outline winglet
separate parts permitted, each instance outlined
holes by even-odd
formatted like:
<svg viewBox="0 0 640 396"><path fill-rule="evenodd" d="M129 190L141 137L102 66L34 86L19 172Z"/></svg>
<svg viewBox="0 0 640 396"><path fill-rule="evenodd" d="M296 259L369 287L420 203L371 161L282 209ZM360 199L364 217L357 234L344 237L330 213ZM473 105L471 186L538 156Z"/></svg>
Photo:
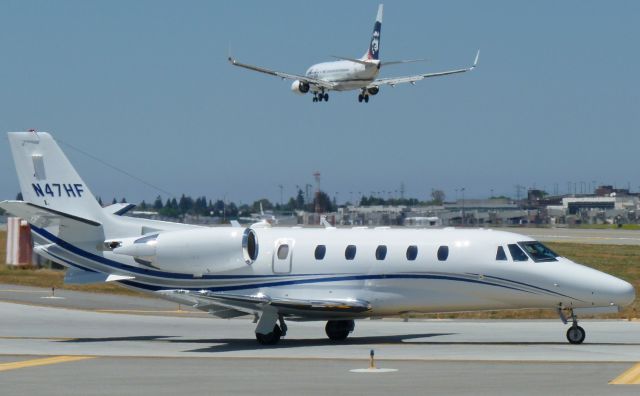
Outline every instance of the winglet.
<svg viewBox="0 0 640 396"><path fill-rule="evenodd" d="M478 50L476 55L475 58L474 62L471 68L469 69L472 70L478 65L478 64L480 52L480 50Z"/></svg>

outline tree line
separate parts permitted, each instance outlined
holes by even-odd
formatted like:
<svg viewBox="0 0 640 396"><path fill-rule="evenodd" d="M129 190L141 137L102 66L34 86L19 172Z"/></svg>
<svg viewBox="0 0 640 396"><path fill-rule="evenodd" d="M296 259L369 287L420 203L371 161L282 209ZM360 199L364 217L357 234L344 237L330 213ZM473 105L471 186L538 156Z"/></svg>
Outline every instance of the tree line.
<svg viewBox="0 0 640 396"><path fill-rule="evenodd" d="M175 218L187 215L198 216L208 216L228 218L248 217L253 213L259 213L261 209L265 211L292 212L301 210L309 212L319 212L324 213L336 211L338 206L334 198L332 199L323 191L315 192L313 199L307 201L301 188L294 197L290 197L286 203L281 204L272 202L265 198L259 199L250 204L239 204L218 199L213 201L205 196L193 198L184 194L178 199L172 197L165 200L159 195L153 202L148 203L144 200L135 207L140 211L153 211L164 217ZM404 205L411 206L440 204L444 202L445 194L440 190L434 190L431 194L431 200L421 201L415 198L391 198L387 199L373 196L362 196L359 202L359 206L373 206L377 205L392 206ZM125 198L118 200L114 197L110 204L121 203L128 203ZM16 200L22 200L22 193L17 193ZM99 196L98 201L101 206L106 206ZM4 215L4 210L0 209L0 215ZM345 205L351 205L348 201Z"/></svg>

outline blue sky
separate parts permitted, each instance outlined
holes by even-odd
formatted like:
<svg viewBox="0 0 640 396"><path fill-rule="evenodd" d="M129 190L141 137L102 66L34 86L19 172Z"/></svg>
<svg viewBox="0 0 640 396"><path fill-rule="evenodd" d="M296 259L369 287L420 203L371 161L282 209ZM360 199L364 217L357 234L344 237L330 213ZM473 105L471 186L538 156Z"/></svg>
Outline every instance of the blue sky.
<svg viewBox="0 0 640 396"><path fill-rule="evenodd" d="M463 186L467 197L484 197L493 193L515 196L515 184L566 193L568 182L587 185L607 183L639 190L638 157L640 146L640 53L638 49L640 1L561 1L386 1L380 55L385 60L428 57L428 63L392 66L382 70L381 78L469 66L478 47L482 50L479 68L471 73L422 81L413 86L386 87L366 105L357 103L357 92L332 93L329 103L312 103L311 96L292 95L289 82L230 66L226 60L229 47L239 60L299 74L313 63L329 60L331 55L360 57L367 47L378 3L374 1L242 1L224 2L202 1L2 1L0 5L0 132L31 129L53 132L54 136L171 193L248 202L263 197L279 202L282 183L285 197L293 195L297 185L313 184L313 171L322 172L322 188L341 202L362 193L399 190L403 182L408 196L425 199L433 188L443 189L451 200ZM63 146L93 192L107 200L124 196L130 201L153 200L160 192ZM0 199L14 198L18 185L6 138L0 142Z"/></svg>

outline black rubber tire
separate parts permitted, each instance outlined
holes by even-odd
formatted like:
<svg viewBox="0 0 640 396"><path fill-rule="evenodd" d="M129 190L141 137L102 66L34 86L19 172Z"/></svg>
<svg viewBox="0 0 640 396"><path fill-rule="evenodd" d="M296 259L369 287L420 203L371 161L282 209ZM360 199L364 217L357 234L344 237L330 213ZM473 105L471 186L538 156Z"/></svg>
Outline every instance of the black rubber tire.
<svg viewBox="0 0 640 396"><path fill-rule="evenodd" d="M572 344L582 344L586 336L586 332L585 331L582 327L578 326L571 326L567 331L566 336L568 341Z"/></svg>
<svg viewBox="0 0 640 396"><path fill-rule="evenodd" d="M313 102L317 102L318 101L317 97L314 96L313 98Z"/></svg>
<svg viewBox="0 0 640 396"><path fill-rule="evenodd" d="M363 100L363 95L361 94L359 94L358 98L358 102L362 102Z"/></svg>
<svg viewBox="0 0 640 396"><path fill-rule="evenodd" d="M364 98L365 103L368 103L369 101L369 96L367 95L365 95Z"/></svg>
<svg viewBox="0 0 640 396"><path fill-rule="evenodd" d="M329 98L329 94L327 93L325 93L324 96L324 101L327 102L328 102Z"/></svg>
<svg viewBox="0 0 640 396"><path fill-rule="evenodd" d="M282 333L280 328L277 324L276 326L275 324L273 332L266 334L262 334L256 333L256 338L258 342L262 345L273 345L277 344L281 337Z"/></svg>
<svg viewBox="0 0 640 396"><path fill-rule="evenodd" d="M353 331L354 326L354 322L351 320L331 320L327 322L325 327L325 331L329 339L333 341L342 341L346 340L350 332Z"/></svg>

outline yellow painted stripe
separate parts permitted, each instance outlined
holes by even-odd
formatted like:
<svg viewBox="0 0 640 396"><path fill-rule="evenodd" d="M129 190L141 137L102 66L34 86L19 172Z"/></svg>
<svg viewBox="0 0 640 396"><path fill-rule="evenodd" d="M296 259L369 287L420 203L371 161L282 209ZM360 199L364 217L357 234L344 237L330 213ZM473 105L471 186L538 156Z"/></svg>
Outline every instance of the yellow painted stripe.
<svg viewBox="0 0 640 396"><path fill-rule="evenodd" d="M34 359L24 361L5 363L0 364L0 372L3 371L39 366L70 362L91 359L95 358L91 356L56 356L54 357Z"/></svg>
<svg viewBox="0 0 640 396"><path fill-rule="evenodd" d="M640 384L640 363L637 363L632 367L613 380L608 383L610 384L621 385Z"/></svg>

